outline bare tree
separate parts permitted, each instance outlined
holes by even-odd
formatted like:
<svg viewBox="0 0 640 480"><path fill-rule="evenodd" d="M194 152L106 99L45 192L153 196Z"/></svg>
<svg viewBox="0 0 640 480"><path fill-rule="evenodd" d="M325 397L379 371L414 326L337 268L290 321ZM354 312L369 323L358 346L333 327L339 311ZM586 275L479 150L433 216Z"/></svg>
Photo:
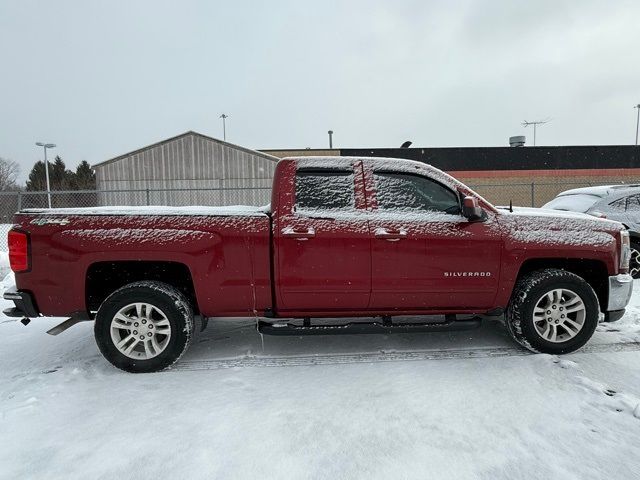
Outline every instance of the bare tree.
<svg viewBox="0 0 640 480"><path fill-rule="evenodd" d="M0 191L13 191L17 190L18 186L16 182L20 169L19 165L14 161L0 157Z"/></svg>

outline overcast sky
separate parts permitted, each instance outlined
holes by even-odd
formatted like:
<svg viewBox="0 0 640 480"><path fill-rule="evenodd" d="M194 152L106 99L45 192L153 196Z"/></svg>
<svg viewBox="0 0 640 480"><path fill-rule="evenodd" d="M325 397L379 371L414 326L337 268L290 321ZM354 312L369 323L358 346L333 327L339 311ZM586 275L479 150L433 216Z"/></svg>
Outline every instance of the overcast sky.
<svg viewBox="0 0 640 480"><path fill-rule="evenodd" d="M57 153L72 167L84 158L92 164L191 129L222 138L221 112L229 114L227 140L253 148L327 147L327 129L335 130L334 144L340 147L395 147L409 139L417 146L506 146L510 135L524 134L532 140L532 130L521 127L522 120L552 119L538 130L538 145L632 144L635 136L635 104L640 103L640 1L394 0L155 1L60 1L0 0L0 156L20 162L24 177L42 153L33 143L38 140L58 143Z"/></svg>

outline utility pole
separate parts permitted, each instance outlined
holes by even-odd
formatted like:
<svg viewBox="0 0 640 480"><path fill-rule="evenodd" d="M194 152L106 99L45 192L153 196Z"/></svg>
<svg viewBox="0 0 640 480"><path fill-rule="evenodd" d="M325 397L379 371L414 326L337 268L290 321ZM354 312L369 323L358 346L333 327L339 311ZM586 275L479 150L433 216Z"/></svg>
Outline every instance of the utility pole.
<svg viewBox="0 0 640 480"><path fill-rule="evenodd" d="M223 114L221 114L219 118L221 118L223 123L223 140L226 141L226 118L228 118L228 114L227 116L224 112Z"/></svg>
<svg viewBox="0 0 640 480"><path fill-rule="evenodd" d="M537 125L541 125L549 122L548 118L547 120L530 121L526 121L526 120L521 124L525 127L530 126L528 125L533 125L534 129L533 144L533 146L536 146L536 131Z"/></svg>
<svg viewBox="0 0 640 480"><path fill-rule="evenodd" d="M328 131L329 139L329 148L332 149L333 149L332 137L334 132L331 130Z"/></svg>
<svg viewBox="0 0 640 480"><path fill-rule="evenodd" d="M56 147L56 145L52 143L37 142L36 145L43 147L44 151L44 160L45 168L46 182L48 201L48 208L52 208L51 194L49 173L47 155L47 149Z"/></svg>
<svg viewBox="0 0 640 480"><path fill-rule="evenodd" d="M638 146L639 129L640 123L640 104L638 104L633 108L637 109L637 121L636 128L635 145Z"/></svg>

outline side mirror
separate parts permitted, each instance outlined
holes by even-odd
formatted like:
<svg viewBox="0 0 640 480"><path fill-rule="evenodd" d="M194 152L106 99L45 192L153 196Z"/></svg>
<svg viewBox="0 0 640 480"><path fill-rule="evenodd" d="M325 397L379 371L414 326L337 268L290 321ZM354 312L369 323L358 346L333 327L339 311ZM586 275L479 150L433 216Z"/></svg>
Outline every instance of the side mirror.
<svg viewBox="0 0 640 480"><path fill-rule="evenodd" d="M482 219L483 215L483 211L479 205L477 198L471 196L467 196L463 198L462 215L470 221L474 221Z"/></svg>

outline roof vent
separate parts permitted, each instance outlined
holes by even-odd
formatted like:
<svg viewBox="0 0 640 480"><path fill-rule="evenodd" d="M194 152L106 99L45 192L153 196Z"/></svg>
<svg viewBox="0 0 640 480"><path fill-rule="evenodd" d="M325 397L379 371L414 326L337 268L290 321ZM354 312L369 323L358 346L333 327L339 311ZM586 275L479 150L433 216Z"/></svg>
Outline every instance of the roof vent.
<svg viewBox="0 0 640 480"><path fill-rule="evenodd" d="M509 143L511 147L522 147L525 145L526 137L524 136L513 136L509 138Z"/></svg>

